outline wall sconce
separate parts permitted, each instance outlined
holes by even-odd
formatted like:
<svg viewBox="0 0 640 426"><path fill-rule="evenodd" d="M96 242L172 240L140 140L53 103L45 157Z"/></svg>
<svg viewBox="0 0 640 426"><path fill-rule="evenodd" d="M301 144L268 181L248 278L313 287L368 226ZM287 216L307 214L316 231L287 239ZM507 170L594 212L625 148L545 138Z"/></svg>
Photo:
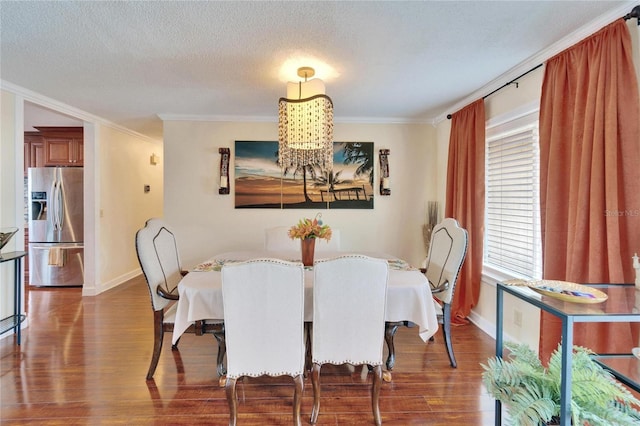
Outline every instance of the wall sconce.
<svg viewBox="0 0 640 426"><path fill-rule="evenodd" d="M154 152L150 157L150 164L155 166L156 165L158 164L159 160L159 156L157 156Z"/></svg>
<svg viewBox="0 0 640 426"><path fill-rule="evenodd" d="M391 194L389 178L389 171L388 156L390 153L390 149L382 149L379 151L380 173L380 195L389 195Z"/></svg>
<svg viewBox="0 0 640 426"><path fill-rule="evenodd" d="M221 154L220 161L220 181L219 194L230 194L229 170L230 148L219 148L219 153Z"/></svg>

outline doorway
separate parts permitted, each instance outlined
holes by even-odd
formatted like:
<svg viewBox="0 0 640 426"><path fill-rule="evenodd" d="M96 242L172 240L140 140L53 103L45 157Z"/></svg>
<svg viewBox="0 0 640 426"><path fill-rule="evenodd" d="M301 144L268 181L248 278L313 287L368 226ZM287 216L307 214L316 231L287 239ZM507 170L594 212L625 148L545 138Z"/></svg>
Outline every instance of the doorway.
<svg viewBox="0 0 640 426"><path fill-rule="evenodd" d="M83 120L25 100L24 105L24 205L24 217L25 251L29 252L30 237L29 232L29 208L30 198L28 192L28 168L50 166L51 159L47 152L41 132L42 128L65 129L78 129L79 137L79 148L75 146L76 152L69 151L69 155L74 155L74 159L83 158L82 154L83 144L82 129L84 125ZM30 258L28 254L24 261L24 290L25 310L28 311L29 291L36 288L29 285L30 281ZM62 143L64 139L60 138L56 140L58 151L62 153L69 148Z"/></svg>

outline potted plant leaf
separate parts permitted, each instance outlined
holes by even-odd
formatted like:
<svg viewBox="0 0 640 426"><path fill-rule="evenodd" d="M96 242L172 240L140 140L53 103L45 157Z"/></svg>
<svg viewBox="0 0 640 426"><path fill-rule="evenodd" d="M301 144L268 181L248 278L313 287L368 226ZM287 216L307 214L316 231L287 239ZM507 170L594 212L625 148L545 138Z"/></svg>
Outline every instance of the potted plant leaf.
<svg viewBox="0 0 640 426"><path fill-rule="evenodd" d="M501 402L506 408L511 424L537 426L543 424L559 424L558 419L560 410L561 354L561 345L552 353L548 367L544 367L535 352L525 344L505 343L509 353L506 358L491 357L486 364L481 364L484 370L482 380L490 395ZM573 425L605 426L618 425L640 425L640 412L636 410L640 403L632 394L607 371L592 359L593 352L583 347L574 346L572 366L572 391L571 412Z"/></svg>

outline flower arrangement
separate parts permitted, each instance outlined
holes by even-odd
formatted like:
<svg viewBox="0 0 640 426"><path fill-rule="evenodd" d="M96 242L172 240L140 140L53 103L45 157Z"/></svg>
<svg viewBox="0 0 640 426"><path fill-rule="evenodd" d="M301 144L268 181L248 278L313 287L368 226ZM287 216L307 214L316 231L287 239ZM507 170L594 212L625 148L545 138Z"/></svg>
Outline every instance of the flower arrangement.
<svg viewBox="0 0 640 426"><path fill-rule="evenodd" d="M331 229L328 225L324 225L321 219L321 215L319 212L313 220L308 218L304 218L299 220L298 224L291 227L288 232L288 236L292 239L307 239L311 238L313 239L317 238L324 239L328 241L331 239L332 233Z"/></svg>

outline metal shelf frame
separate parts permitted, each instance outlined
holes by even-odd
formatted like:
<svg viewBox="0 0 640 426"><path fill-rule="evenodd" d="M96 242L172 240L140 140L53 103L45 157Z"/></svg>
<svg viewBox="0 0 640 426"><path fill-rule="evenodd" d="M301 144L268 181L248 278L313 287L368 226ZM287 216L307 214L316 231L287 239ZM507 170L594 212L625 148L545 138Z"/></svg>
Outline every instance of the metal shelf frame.
<svg viewBox="0 0 640 426"><path fill-rule="evenodd" d="M635 286L630 284L587 284L605 293L610 297L606 301L596 304L588 304L567 302L554 298L540 295L527 287L511 286L498 282L497 287L496 322L496 356L502 358L503 354L503 347L504 293L509 294L523 301L531 304L559 318L562 323L562 357L561 361L562 373L561 382L560 425L571 425L571 418L572 354L575 323L618 322L640 322L639 303L627 303L631 300L638 300ZM502 412L501 401L495 400L495 425L502 425Z"/></svg>
<svg viewBox="0 0 640 426"><path fill-rule="evenodd" d="M0 320L0 334L2 334L12 329L13 329L16 336L17 345L21 345L21 323L26 319L26 315L21 313L21 309L22 303L21 299L22 295L22 260L28 253L24 251L17 251L0 254L0 263L10 262L13 261L14 265L14 314Z"/></svg>

